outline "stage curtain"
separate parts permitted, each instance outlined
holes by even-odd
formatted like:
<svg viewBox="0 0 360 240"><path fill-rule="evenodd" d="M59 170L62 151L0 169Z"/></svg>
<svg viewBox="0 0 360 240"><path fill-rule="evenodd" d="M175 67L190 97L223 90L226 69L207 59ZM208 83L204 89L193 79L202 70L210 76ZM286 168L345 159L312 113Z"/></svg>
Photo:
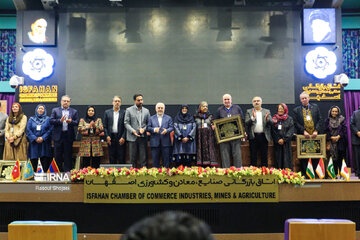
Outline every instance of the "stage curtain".
<svg viewBox="0 0 360 240"><path fill-rule="evenodd" d="M359 63L360 41L360 29L346 29L342 31L343 55L343 67L344 73L348 75L349 78L354 79L360 79L359 68ZM346 119L348 119L347 123L348 127L348 142L351 143L351 134L349 126L350 119L354 111L358 109L360 105L360 91L344 91L344 99L345 113ZM352 148L351 144L348 144L349 148L349 157L351 166L355 166L351 163L353 163L352 152Z"/></svg>
<svg viewBox="0 0 360 240"><path fill-rule="evenodd" d="M0 100L7 100L7 112L8 116L11 110L11 106L15 101L15 94L5 93L0 93Z"/></svg>
<svg viewBox="0 0 360 240"><path fill-rule="evenodd" d="M345 91L344 94L344 102L345 112L345 116L347 120L346 122L347 126L348 142L348 148L349 162L351 166L356 166L353 163L351 139L351 133L349 124L352 115L355 110L359 109L360 103L360 91Z"/></svg>

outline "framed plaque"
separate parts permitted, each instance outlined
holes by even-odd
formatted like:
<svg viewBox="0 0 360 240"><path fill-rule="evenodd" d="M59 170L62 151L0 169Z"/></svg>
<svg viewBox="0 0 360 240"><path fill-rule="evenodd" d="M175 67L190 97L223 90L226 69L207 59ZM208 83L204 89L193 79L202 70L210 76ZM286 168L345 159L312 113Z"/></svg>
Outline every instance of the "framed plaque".
<svg viewBox="0 0 360 240"><path fill-rule="evenodd" d="M213 121L213 122L215 126L215 132L216 138L218 143L221 143L238 139L245 137L242 121L240 115L233 116L233 117L217 119Z"/></svg>
<svg viewBox="0 0 360 240"><path fill-rule="evenodd" d="M315 138L314 139L312 138L306 139L304 135L297 135L297 158L301 159L302 158L326 158L326 136L324 133L323 135L319 135Z"/></svg>

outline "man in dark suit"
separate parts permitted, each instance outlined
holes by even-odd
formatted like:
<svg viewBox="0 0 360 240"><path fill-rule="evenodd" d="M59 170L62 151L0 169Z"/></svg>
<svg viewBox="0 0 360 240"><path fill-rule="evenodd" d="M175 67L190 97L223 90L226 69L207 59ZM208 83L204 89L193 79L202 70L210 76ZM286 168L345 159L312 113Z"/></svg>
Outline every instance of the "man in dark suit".
<svg viewBox="0 0 360 240"><path fill-rule="evenodd" d="M353 170L358 178L360 178L360 107L358 110L354 111L353 116L352 114L350 122L351 136L351 142L353 151L353 155L355 166L353 166Z"/></svg>
<svg viewBox="0 0 360 240"><path fill-rule="evenodd" d="M322 130L323 123L319 108L316 104L310 104L309 102L310 98L308 92L302 92L300 95L300 100L302 105L297 107L293 109L293 114L294 124L296 129L296 133L305 136L305 138L316 138L317 136ZM308 161L308 159L300 159L301 167L301 171L304 176L306 176L306 172ZM319 159L312 159L313 169L316 169Z"/></svg>
<svg viewBox="0 0 360 240"><path fill-rule="evenodd" d="M156 114L150 117L147 127L147 131L151 134L150 139L150 143L153 162L153 167L160 168L160 153L162 154L163 164L164 167L168 168L169 166L170 155L171 145L170 133L174 130L172 118L164 113L165 111L165 105L162 103L156 103Z"/></svg>
<svg viewBox="0 0 360 240"><path fill-rule="evenodd" d="M52 139L54 140L55 148L55 159L61 171L68 172L73 168L72 163L72 146L75 136L74 127L77 127L79 121L78 116L78 111L70 107L71 99L68 95L64 95L61 99L61 107L53 108L50 118L50 123L54 126L52 134Z"/></svg>
<svg viewBox="0 0 360 240"><path fill-rule="evenodd" d="M112 102L113 108L105 111L104 115L103 124L105 132L106 140L108 144L110 161L111 164L125 164L125 135L126 133L124 124L125 110L121 109L120 108L122 101L121 97L115 95Z"/></svg>

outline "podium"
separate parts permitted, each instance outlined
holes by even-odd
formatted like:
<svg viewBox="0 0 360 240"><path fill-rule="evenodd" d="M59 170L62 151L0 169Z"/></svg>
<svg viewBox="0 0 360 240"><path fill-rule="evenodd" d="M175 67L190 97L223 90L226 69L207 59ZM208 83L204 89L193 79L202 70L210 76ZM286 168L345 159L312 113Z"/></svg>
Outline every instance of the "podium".
<svg viewBox="0 0 360 240"><path fill-rule="evenodd" d="M13 221L8 226L8 240L77 240L77 228L75 223L71 222L49 221Z"/></svg>
<svg viewBox="0 0 360 240"><path fill-rule="evenodd" d="M311 240L320 240L318 239L335 240L343 239L350 240L356 240L356 227L355 223L349 220L341 219L288 219L285 223L285 230L284 232L285 240L304 240L302 239Z"/></svg>

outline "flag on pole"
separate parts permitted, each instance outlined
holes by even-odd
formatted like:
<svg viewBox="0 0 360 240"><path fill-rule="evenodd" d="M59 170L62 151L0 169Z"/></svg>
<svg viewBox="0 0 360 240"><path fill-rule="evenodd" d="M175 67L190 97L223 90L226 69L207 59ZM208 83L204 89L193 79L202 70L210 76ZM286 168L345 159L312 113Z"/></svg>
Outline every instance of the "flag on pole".
<svg viewBox="0 0 360 240"><path fill-rule="evenodd" d="M47 172L48 173L58 173L60 172L55 160L54 158L51 163Z"/></svg>
<svg viewBox="0 0 360 240"><path fill-rule="evenodd" d="M40 158L39 157L38 162L36 173L43 173L43 171L44 173L43 168L41 164Z"/></svg>
<svg viewBox="0 0 360 240"><path fill-rule="evenodd" d="M30 160L28 160L25 165L25 169L23 174L23 178L24 180L28 180L34 177L34 172L32 164Z"/></svg>
<svg viewBox="0 0 360 240"><path fill-rule="evenodd" d="M306 173L308 177L312 180L316 179L315 178L315 175L312 164L311 159L311 157L308 162Z"/></svg>
<svg viewBox="0 0 360 240"><path fill-rule="evenodd" d="M11 175L12 180L15 182L20 179L21 174L20 173L20 164L19 160L17 160L12 172Z"/></svg>
<svg viewBox="0 0 360 240"><path fill-rule="evenodd" d="M323 159L321 158L318 164L316 170L316 172L321 180L322 179L325 177L325 169Z"/></svg>
<svg viewBox="0 0 360 240"><path fill-rule="evenodd" d="M350 173L349 172L346 164L344 158L342 162L341 172L341 176L342 176L347 180L345 181L349 181L350 177Z"/></svg>
<svg viewBox="0 0 360 240"><path fill-rule="evenodd" d="M331 156L328 164L327 171L329 175L332 179L335 179L336 178L336 174L334 168L332 157Z"/></svg>

